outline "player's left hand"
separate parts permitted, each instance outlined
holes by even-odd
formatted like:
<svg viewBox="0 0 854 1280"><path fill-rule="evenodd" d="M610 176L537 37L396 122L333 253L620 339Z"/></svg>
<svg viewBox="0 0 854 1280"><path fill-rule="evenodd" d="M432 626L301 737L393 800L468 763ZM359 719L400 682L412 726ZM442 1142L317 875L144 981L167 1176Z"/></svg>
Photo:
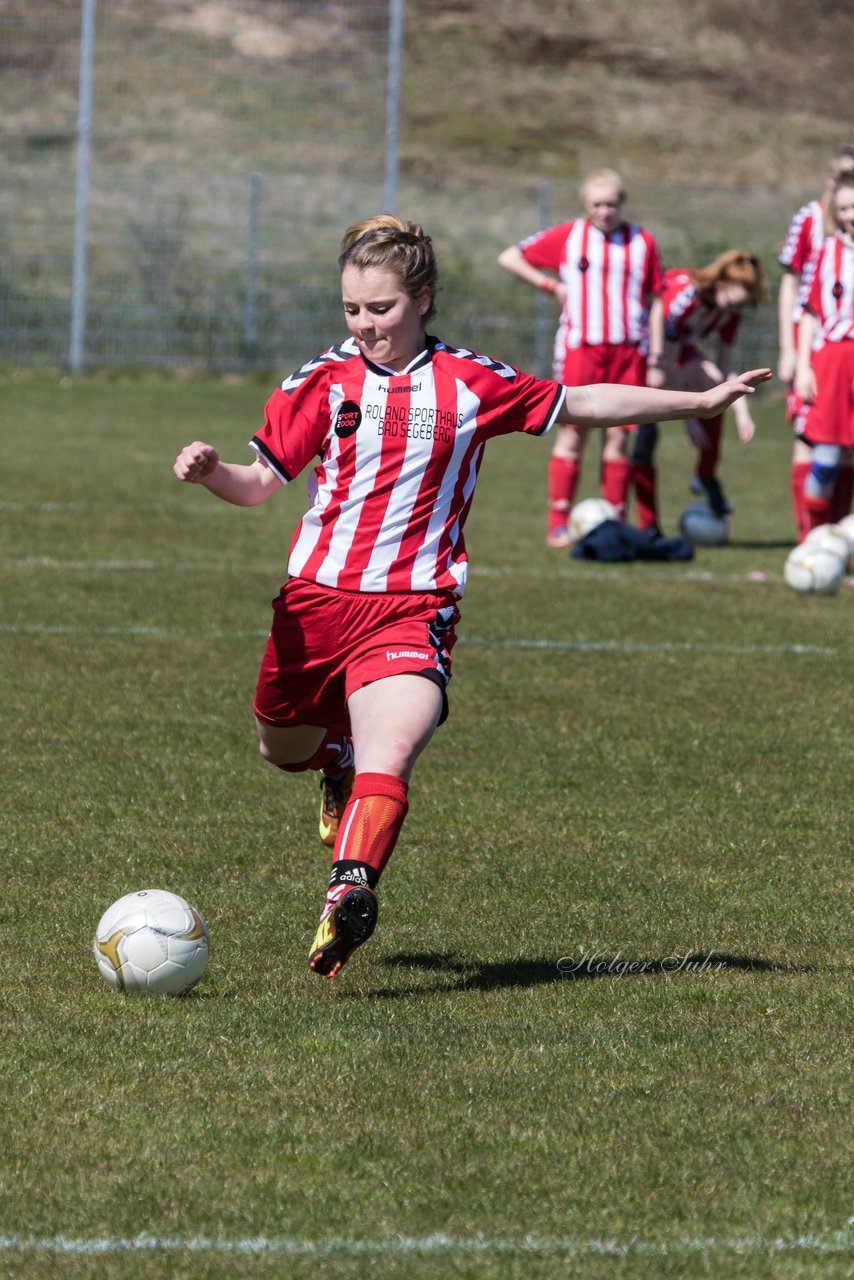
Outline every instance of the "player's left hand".
<svg viewBox="0 0 854 1280"><path fill-rule="evenodd" d="M752 395L756 387L772 379L772 369L762 368L736 375L712 388L708 392L702 393L701 400L702 407L698 409L697 416L704 418L713 417L725 411L731 404L742 396Z"/></svg>

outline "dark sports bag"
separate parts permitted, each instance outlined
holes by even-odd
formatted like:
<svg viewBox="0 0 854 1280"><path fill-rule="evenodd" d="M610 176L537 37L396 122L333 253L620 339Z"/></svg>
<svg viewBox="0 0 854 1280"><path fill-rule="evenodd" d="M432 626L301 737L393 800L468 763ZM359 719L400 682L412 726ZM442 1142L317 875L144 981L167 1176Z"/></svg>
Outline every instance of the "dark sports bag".
<svg viewBox="0 0 854 1280"><path fill-rule="evenodd" d="M677 561L691 560L694 556L694 546L687 537L668 538L653 530L640 530L619 520L605 520L576 542L570 552L572 558L611 562L640 560Z"/></svg>

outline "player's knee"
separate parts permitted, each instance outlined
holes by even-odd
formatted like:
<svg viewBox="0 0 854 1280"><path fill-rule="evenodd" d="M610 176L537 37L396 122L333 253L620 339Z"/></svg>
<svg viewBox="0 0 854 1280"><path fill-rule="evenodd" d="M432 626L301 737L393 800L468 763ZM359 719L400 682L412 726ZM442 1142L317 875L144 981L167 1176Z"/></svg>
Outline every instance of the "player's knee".
<svg viewBox="0 0 854 1280"><path fill-rule="evenodd" d="M810 468L805 483L805 492L808 497L817 498L827 498L832 495L840 460L841 450L839 446L821 444L814 446Z"/></svg>

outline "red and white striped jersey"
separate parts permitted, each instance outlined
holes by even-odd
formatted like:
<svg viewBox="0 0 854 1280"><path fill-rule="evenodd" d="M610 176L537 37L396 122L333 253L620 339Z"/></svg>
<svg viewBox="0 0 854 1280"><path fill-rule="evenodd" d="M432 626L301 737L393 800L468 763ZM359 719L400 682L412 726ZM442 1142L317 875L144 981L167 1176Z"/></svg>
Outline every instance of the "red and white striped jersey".
<svg viewBox="0 0 854 1280"><path fill-rule="evenodd" d="M558 273L567 292L556 340L556 347L576 348L582 345L639 343L645 332L650 302L662 289L661 259L655 240L649 232L634 224L624 223L608 235L597 229L588 219L582 218L556 225L521 241L518 248L531 265Z"/></svg>
<svg viewBox="0 0 854 1280"><path fill-rule="evenodd" d="M817 349L828 342L837 342L854 338L854 248L846 244L837 233L826 240L817 259L807 306L818 322L812 348Z"/></svg>
<svg viewBox="0 0 854 1280"><path fill-rule="evenodd" d="M720 341L728 345L734 342L739 329L741 317L737 309L711 306L702 299L688 268L673 268L665 271L665 284L662 300L666 340L691 346L712 335L719 335Z"/></svg>
<svg viewBox="0 0 854 1280"><path fill-rule="evenodd" d="M428 337L427 347L402 374L364 360L352 337L296 370L268 400L264 427L250 441L257 454L285 484L318 457L309 482L310 508L299 523L290 550L288 574L340 589L365 592L465 591L467 560L463 530L487 439L514 432L542 435L552 427L565 398L564 386L534 378L510 366Z"/></svg>
<svg viewBox="0 0 854 1280"><path fill-rule="evenodd" d="M809 295L818 256L825 238L825 215L820 201L814 200L801 207L792 219L778 260L783 267L791 271L799 277L799 286L792 317L794 324L800 320Z"/></svg>

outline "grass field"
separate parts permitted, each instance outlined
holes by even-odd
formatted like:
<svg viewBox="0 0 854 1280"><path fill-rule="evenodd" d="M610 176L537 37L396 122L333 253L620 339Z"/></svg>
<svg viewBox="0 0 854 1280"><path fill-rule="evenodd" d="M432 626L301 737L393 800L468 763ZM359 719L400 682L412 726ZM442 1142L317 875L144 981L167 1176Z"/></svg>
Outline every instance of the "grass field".
<svg viewBox="0 0 854 1280"><path fill-rule="evenodd" d="M247 382L80 381L9 373L0 382L0 545L3 726L0 1275L12 1277L479 1277L743 1277L747 1280L852 1276L851 1184L851 684L854 593L798 598L782 582L782 565L793 534L787 487L790 440L778 398L761 400L757 440L743 448L729 427L723 474L736 508L731 543L683 565L582 565L541 545L547 443L499 441L487 457L468 533L473 568L455 660L451 717L417 768L403 840L383 882L378 933L331 985L309 974L305 963L327 877L327 853L316 843L314 778L284 778L258 758L249 705L273 597L305 490L301 480L260 510L236 510L172 479L171 460L185 440L207 438L242 460L269 387ZM96 921L113 898L151 884L186 894L206 918L213 942L208 976L187 1000L120 998L99 979L89 947ZM693 458L679 427L669 427L660 452L665 528L674 532ZM595 450L589 453L584 492L593 491Z"/></svg>

